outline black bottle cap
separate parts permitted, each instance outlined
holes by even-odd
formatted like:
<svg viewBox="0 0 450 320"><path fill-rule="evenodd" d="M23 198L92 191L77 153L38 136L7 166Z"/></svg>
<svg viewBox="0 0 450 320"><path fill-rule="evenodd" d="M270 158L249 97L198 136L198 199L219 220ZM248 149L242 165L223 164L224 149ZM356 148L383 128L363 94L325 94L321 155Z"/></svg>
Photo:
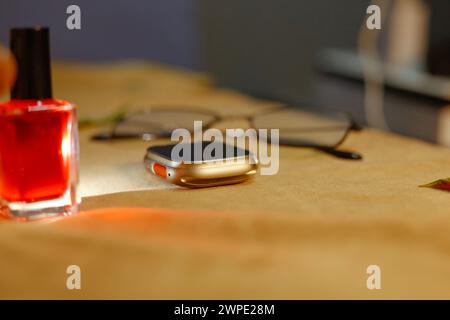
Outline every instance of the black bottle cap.
<svg viewBox="0 0 450 320"><path fill-rule="evenodd" d="M50 59L50 52L49 29L45 27L38 27L34 28L15 28L10 30L10 48L17 61L18 70L17 71L17 80L11 91L11 99L29 99L36 100L52 98L51 70Z"/></svg>

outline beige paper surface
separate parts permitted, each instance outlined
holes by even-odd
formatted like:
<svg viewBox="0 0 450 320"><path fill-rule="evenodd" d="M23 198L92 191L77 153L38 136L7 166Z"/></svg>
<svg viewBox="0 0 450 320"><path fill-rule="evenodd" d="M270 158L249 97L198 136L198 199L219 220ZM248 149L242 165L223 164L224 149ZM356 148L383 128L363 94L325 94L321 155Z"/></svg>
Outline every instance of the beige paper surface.
<svg viewBox="0 0 450 320"><path fill-rule="evenodd" d="M193 190L173 188L157 179L146 176L133 185L129 183L145 171L139 169L146 142L117 143L100 146L86 140L89 132L82 132L82 186L84 194L95 194L134 188L141 190L83 198L83 210L96 210L100 208L143 207L135 211L126 209L96 211L49 223L19 224L0 220L0 298L289 298L450 298L450 225L449 192L418 188L419 184L448 176L450 171L450 150L400 136L367 129L351 135L342 148L356 150L364 154L364 161L358 162L341 160L313 150L283 147L280 151L280 172L274 176L257 176L253 181L232 186ZM196 104L226 112L256 112L269 105L235 92L214 89L201 77L145 64L108 67L59 66L56 70L57 94L80 103L80 116L96 116L113 109L127 100L142 104L156 102ZM69 291L65 286L67 265L78 264L82 271L82 291ZM382 273L381 290L368 290L366 268L374 264L380 266ZM127 94L119 82L134 77L137 83ZM100 168L98 160L115 156L115 160ZM148 80L149 89L139 82L142 76Z"/></svg>

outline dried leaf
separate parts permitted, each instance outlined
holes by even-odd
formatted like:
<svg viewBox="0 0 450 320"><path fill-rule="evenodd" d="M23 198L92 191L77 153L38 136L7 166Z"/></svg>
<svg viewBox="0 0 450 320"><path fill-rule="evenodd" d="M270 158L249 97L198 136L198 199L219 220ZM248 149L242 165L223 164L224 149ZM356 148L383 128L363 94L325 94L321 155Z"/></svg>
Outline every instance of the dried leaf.
<svg viewBox="0 0 450 320"><path fill-rule="evenodd" d="M100 119L91 119L87 118L79 119L78 125L80 129L109 125L113 125L117 123L123 119L127 113L129 109L125 106L121 106L117 111L110 115Z"/></svg>
<svg viewBox="0 0 450 320"><path fill-rule="evenodd" d="M421 185L418 187L425 187L437 189L450 191L450 178L445 178L447 179L441 179L434 181L433 182Z"/></svg>

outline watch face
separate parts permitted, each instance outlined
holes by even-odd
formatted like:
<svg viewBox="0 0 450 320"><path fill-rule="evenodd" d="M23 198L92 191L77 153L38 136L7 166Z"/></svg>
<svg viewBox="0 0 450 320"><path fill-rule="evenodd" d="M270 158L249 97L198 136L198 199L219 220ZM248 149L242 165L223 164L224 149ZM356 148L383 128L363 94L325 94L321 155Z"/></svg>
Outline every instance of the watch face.
<svg viewBox="0 0 450 320"><path fill-rule="evenodd" d="M229 159L247 156L251 153L248 150L236 147L225 143L204 141L205 142L187 143L173 144L149 147L148 151L152 152L172 161L194 162L205 161L213 161Z"/></svg>

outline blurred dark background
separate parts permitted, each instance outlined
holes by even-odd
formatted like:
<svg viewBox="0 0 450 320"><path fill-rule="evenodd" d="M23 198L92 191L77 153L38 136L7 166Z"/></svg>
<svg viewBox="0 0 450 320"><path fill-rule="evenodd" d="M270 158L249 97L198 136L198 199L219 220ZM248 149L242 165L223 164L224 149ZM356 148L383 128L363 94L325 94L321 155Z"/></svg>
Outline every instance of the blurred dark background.
<svg viewBox="0 0 450 320"><path fill-rule="evenodd" d="M223 84L261 95L307 100L311 97L311 82L315 69L315 61L320 50L324 48L342 48L355 49L358 31L365 17L370 0L347 0L343 1L321 0L169 0L111 0L105 1L71 0L0 0L0 41L7 44L9 28L15 26L47 25L51 27L53 56L57 59L99 61L123 59L146 59L194 69L206 70L213 74ZM423 0L432 7L433 25L430 41L437 43L450 36L450 0ZM71 3L80 6L82 13L82 30L72 32L66 28L66 9Z"/></svg>
<svg viewBox="0 0 450 320"><path fill-rule="evenodd" d="M354 47L358 28L364 17L368 1L356 0L346 0L344 6L341 2L326 0L305 1L279 0L225 0L126 0L91 1L87 0L70 1L64 0L0 0L0 21L1 41L7 42L9 27L17 26L47 25L51 26L53 56L58 59L95 60L136 59L148 59L194 69L208 70L223 84L254 93L295 98L308 96L313 59L319 47ZM66 27L66 8L71 4L79 4L82 14L82 30L69 32Z"/></svg>
<svg viewBox="0 0 450 320"><path fill-rule="evenodd" d="M201 21L207 26L204 30L205 36L204 60L208 69L213 70L215 75L225 84L240 88L258 95L266 95L271 97L305 101L311 98L311 80L314 70L314 62L320 49L328 47L355 48L359 28L364 18L369 1L359 0L333 1L325 0L306 1L276 0L260 0L242 1L238 0L218 1L201 0Z"/></svg>
<svg viewBox="0 0 450 320"><path fill-rule="evenodd" d="M69 59L94 61L124 59L148 59L191 68L199 68L199 35L195 25L198 15L195 0L108 0L104 1L80 0L75 1L65 0L0 0L0 38L3 43L7 43L9 28L13 26L26 26L45 25L51 27L52 45L52 54L57 59ZM77 4L81 9L81 17L82 26L81 30L70 31L66 28L67 6Z"/></svg>

